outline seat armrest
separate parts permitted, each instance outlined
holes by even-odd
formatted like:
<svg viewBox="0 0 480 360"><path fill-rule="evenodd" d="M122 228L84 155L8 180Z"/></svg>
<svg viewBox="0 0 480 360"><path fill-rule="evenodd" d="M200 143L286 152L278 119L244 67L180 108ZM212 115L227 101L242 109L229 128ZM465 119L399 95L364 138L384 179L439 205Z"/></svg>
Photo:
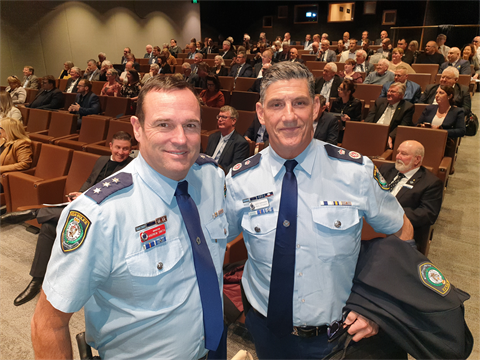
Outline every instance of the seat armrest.
<svg viewBox="0 0 480 360"><path fill-rule="evenodd" d="M83 146L87 145L87 143L74 140L66 139L64 139L59 141L55 144L57 145L75 150L79 151L83 151Z"/></svg>
<svg viewBox="0 0 480 360"><path fill-rule="evenodd" d="M392 158L393 150L389 149L387 150L386 150L383 154L379 156L379 159L387 160L391 160Z"/></svg>
<svg viewBox="0 0 480 360"><path fill-rule="evenodd" d="M37 200L39 204L48 203L61 203L65 202L66 198L64 196L65 185L67 176L63 176L45 180L43 180L38 182L34 185L38 194Z"/></svg>
<svg viewBox="0 0 480 360"><path fill-rule="evenodd" d="M71 135L66 135L61 137L55 138L52 142L53 144L58 145L58 142L62 140L78 140L79 136L79 134L69 134Z"/></svg>
<svg viewBox="0 0 480 360"><path fill-rule="evenodd" d="M44 135L48 135L48 131L50 130L42 130L44 131L40 131L28 134L30 135L30 136L34 134Z"/></svg>
<svg viewBox="0 0 480 360"><path fill-rule="evenodd" d="M444 172L448 174L449 173L452 162L452 158L450 157L444 157L441 162L438 169L438 172Z"/></svg>
<svg viewBox="0 0 480 360"><path fill-rule="evenodd" d="M40 205L28 205L24 206L21 206L17 208L17 211L22 211L38 209L43 208L47 208L50 206Z"/></svg>

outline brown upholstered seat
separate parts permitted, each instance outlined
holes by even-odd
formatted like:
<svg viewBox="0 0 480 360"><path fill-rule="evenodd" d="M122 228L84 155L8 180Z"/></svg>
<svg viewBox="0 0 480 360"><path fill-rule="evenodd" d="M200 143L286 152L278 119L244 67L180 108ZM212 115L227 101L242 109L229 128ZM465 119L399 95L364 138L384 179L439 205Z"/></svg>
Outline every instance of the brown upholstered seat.
<svg viewBox="0 0 480 360"><path fill-rule="evenodd" d="M76 150L82 150L85 145L94 143L105 139L107 132L109 121L109 119L105 117L92 115L88 116L84 116L82 119L82 124L79 135L74 135L57 140L54 141L54 144L64 147L70 148Z"/></svg>
<svg viewBox="0 0 480 360"><path fill-rule="evenodd" d="M434 83L436 74L438 73L439 65L437 64L416 64L416 63L411 65L411 66L415 71L417 73L427 73L431 75L430 84Z"/></svg>
<svg viewBox="0 0 480 360"><path fill-rule="evenodd" d="M128 98L108 96L106 100L105 110L103 115L111 117L116 117L125 115L132 114L132 110L131 105L132 101Z"/></svg>
<svg viewBox="0 0 480 360"><path fill-rule="evenodd" d="M255 92L241 91L236 91L232 91L230 102L230 106L231 106L238 110L255 111L256 105L260 97L260 94Z"/></svg>
<svg viewBox="0 0 480 360"><path fill-rule="evenodd" d="M100 155L110 155L111 153L109 146L109 143L112 142L113 136L116 132L123 131L129 133L132 137L132 146L136 146L137 144L134 134L132 125L128 122L119 120L111 120L109 123L108 132L105 140L99 141L95 143L85 145L83 148L84 151Z"/></svg>
<svg viewBox="0 0 480 360"><path fill-rule="evenodd" d="M252 85L253 85L257 78L238 77L235 83L235 88L233 88L237 91L248 91Z"/></svg>
<svg viewBox="0 0 480 360"><path fill-rule="evenodd" d="M351 121L347 121L345 125L345 130L341 146L346 149L358 152L365 156L373 157L382 155L385 150L388 138L389 130L389 126L380 124Z"/></svg>
<svg viewBox="0 0 480 360"><path fill-rule="evenodd" d="M68 113L64 112L52 112L51 116L50 125L48 130L41 131L29 134L30 139L44 143L53 143L54 139L66 136L72 134L76 133L78 115Z"/></svg>
<svg viewBox="0 0 480 360"><path fill-rule="evenodd" d="M323 70L326 64L326 62L312 61L307 61L306 64L307 68L311 70Z"/></svg>
<svg viewBox="0 0 480 360"><path fill-rule="evenodd" d="M26 127L26 131L30 133L31 132L37 132L45 130L49 128L52 111L45 110L39 109L30 109L28 119L28 123Z"/></svg>
<svg viewBox="0 0 480 360"><path fill-rule="evenodd" d="M202 106L201 114L202 118L202 133L209 132L209 131L217 129L217 121L216 117L219 113L219 108L208 107L206 106Z"/></svg>
<svg viewBox="0 0 480 360"><path fill-rule="evenodd" d="M425 73L417 73L415 74L408 74L408 80L409 80L420 85L422 93L425 90L426 86L432 83L431 80L431 74Z"/></svg>
<svg viewBox="0 0 480 360"><path fill-rule="evenodd" d="M232 91L233 90L234 82L234 77L226 76L219 76L218 78L219 80L221 85L221 89L226 89L224 90Z"/></svg>

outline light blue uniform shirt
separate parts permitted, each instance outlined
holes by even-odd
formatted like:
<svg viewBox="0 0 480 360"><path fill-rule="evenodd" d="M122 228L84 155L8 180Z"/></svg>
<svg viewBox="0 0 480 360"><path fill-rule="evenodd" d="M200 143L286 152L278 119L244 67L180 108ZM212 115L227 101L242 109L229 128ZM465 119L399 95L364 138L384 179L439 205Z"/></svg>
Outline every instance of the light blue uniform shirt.
<svg viewBox="0 0 480 360"><path fill-rule="evenodd" d="M88 196L82 195L64 210L58 224L56 239L43 286L48 301L58 310L68 313L76 312L85 306L87 342L99 351L102 359L142 359L151 358L174 359L197 359L208 353L204 346L204 331L201 300L196 277L190 240L174 195L177 182L160 175L140 156L121 171L131 173L133 184L112 194L99 204ZM185 179L189 184L189 193L197 205L205 238L216 269L220 291L223 283L222 268L226 244L227 226L225 213L221 211L224 207L224 172L212 164L199 165L194 163ZM69 210L77 210L90 220L91 224L83 244L75 251L64 253L61 248L61 236ZM135 231L138 227L165 215L166 241L145 251L139 234L158 225ZM101 188L107 180L94 186Z"/></svg>
<svg viewBox="0 0 480 360"><path fill-rule="evenodd" d="M389 234L397 232L402 226L404 212L393 195L382 189L373 177L374 166L368 158L363 158L363 164L331 157L326 152L323 142L313 139L309 146L295 159L298 163L294 170L298 186L298 204L293 320L293 326L317 326L330 323L341 318L342 310L349 296L360 246L363 216L376 231ZM229 173L226 180L227 188L226 206L229 225L229 241L242 232L248 252L248 260L245 266L242 282L247 297L252 306L263 315L267 315L270 280L276 229L283 177L285 173L284 161L270 146L261 152L260 163L233 176ZM275 211L259 215L249 216L250 208L241 200L264 194L274 192L268 201ZM338 201L351 202L350 206L323 205L325 201ZM358 152L351 155L359 157Z"/></svg>

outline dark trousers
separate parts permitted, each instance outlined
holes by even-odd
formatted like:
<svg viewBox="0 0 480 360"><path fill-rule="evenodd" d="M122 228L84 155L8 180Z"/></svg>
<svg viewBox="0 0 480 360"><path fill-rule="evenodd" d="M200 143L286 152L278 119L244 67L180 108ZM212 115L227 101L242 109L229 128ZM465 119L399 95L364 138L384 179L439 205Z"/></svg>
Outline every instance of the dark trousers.
<svg viewBox="0 0 480 360"><path fill-rule="evenodd" d="M44 208L38 209L36 218L39 223L42 224L38 238L34 257L30 273L31 277L39 277L43 278L45 275L52 248L56 237L56 228L59 218L64 207L54 207L50 208Z"/></svg>

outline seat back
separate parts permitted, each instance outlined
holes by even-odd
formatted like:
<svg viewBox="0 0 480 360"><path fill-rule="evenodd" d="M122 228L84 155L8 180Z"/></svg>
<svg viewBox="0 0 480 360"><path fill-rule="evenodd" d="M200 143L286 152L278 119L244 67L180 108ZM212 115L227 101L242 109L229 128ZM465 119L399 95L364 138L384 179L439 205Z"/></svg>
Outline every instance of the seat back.
<svg viewBox="0 0 480 360"><path fill-rule="evenodd" d="M417 73L427 73L431 75L430 82L430 84L433 84L435 80L435 77L438 72L439 66L438 64L416 64L416 63L411 65L411 66L415 71Z"/></svg>
<svg viewBox="0 0 480 360"><path fill-rule="evenodd" d="M323 70L317 69L313 69L315 70L311 70L311 71L313 75L316 79L321 78L323 75Z"/></svg>
<svg viewBox="0 0 480 360"><path fill-rule="evenodd" d="M422 104L416 103L415 105L414 103L415 109L415 111L413 115L412 120L413 124L416 125L421 115L427 106L429 106L429 104Z"/></svg>
<svg viewBox="0 0 480 360"><path fill-rule="evenodd" d="M471 76L469 75L459 75L458 85L459 84L466 86L468 88L470 84Z"/></svg>
<svg viewBox="0 0 480 360"><path fill-rule="evenodd" d="M138 145L134 135L133 128L130 122L118 120L110 120L108 127L108 132L105 139L106 139L106 147L111 141L112 143L113 135L120 131L124 131L132 136L132 146Z"/></svg>
<svg viewBox="0 0 480 360"><path fill-rule="evenodd" d="M98 96L99 96L103 87L106 82L104 81L92 81L92 87L91 91L97 95Z"/></svg>
<svg viewBox="0 0 480 360"><path fill-rule="evenodd" d="M129 98L117 97L110 96L106 99L106 103L104 115L111 117L115 117L128 114L131 112L130 108L131 104L131 100ZM83 127L83 122L82 125Z"/></svg>
<svg viewBox="0 0 480 360"><path fill-rule="evenodd" d="M73 151L72 161L69 169L65 185L65 194L78 191L88 178L92 171L94 166L100 155L94 154L78 151Z"/></svg>
<svg viewBox="0 0 480 360"><path fill-rule="evenodd" d="M315 61L315 58L318 56L316 55L315 55L311 54L313 55L306 53L308 54L301 54L300 58L305 62L310 61Z"/></svg>
<svg viewBox="0 0 480 360"><path fill-rule="evenodd" d="M67 110L70 106L71 105L75 103L77 93L63 93L65 98L64 109Z"/></svg>
<svg viewBox="0 0 480 360"><path fill-rule="evenodd" d="M234 89L237 91L248 91L252 85L253 85L256 80L256 78L255 78L240 77L236 80Z"/></svg>
<svg viewBox="0 0 480 360"><path fill-rule="evenodd" d="M256 112L254 111L244 111L240 110L238 111L239 115L239 119L238 117L235 127L235 128L239 134L243 136L250 126L254 120L255 118Z"/></svg>
<svg viewBox="0 0 480 360"><path fill-rule="evenodd" d="M382 88L382 85L370 84L356 84L355 87L356 87L354 96L359 99L365 100L365 104L370 104L370 100L375 100L380 96Z"/></svg>
<svg viewBox="0 0 480 360"><path fill-rule="evenodd" d="M24 126L28 125L28 121L30 108L24 107L18 107L22 115L23 124Z"/></svg>
<svg viewBox="0 0 480 360"><path fill-rule="evenodd" d="M340 62L337 59L337 63L336 61L335 63L337 67L337 71L344 71L344 63ZM338 54L337 57L338 59Z"/></svg>
<svg viewBox="0 0 480 360"><path fill-rule="evenodd" d="M408 74L408 80L409 80L420 85L422 92L425 90L426 86L432 83L431 80L431 74L423 73L418 73L414 74Z"/></svg>
<svg viewBox="0 0 480 360"><path fill-rule="evenodd" d="M78 115L62 112L53 112L51 116L50 127L49 126L48 136L51 136L55 138L75 133L76 132Z"/></svg>
<svg viewBox="0 0 480 360"><path fill-rule="evenodd" d="M89 116L84 116L82 119L82 124L78 140L80 142L87 143L92 143L104 140L108 129L109 119L105 117Z"/></svg>
<svg viewBox="0 0 480 360"><path fill-rule="evenodd" d="M149 63L149 58L137 58L136 61L139 65L146 64L148 65Z"/></svg>
<svg viewBox="0 0 480 360"><path fill-rule="evenodd" d="M356 151L365 156L380 156L385 150L389 132L389 126L380 124L351 121L347 121L345 124L345 130L342 145L343 148L350 150Z"/></svg>
<svg viewBox="0 0 480 360"><path fill-rule="evenodd" d="M48 179L52 178L66 175L68 171L71 161L73 150L66 148L48 144L42 144L40 154L38 161L37 166L35 170L34 176L38 177L42 179Z"/></svg>
<svg viewBox="0 0 480 360"><path fill-rule="evenodd" d="M311 71L314 70L323 70L326 64L326 62L314 61L307 61L306 63L307 69L308 67Z"/></svg>
<svg viewBox="0 0 480 360"><path fill-rule="evenodd" d="M59 82L57 87L63 92L66 90L66 86L67 86L68 79L59 79Z"/></svg>
<svg viewBox="0 0 480 360"><path fill-rule="evenodd" d="M30 109L29 113L27 129L25 130L28 132L36 132L45 130L49 129L51 117L52 112L50 111L38 109Z"/></svg>
<svg viewBox="0 0 480 360"><path fill-rule="evenodd" d="M224 90L232 91L234 86L234 77L226 76L219 76L218 78L220 82L221 86L221 89L226 89Z"/></svg>
<svg viewBox="0 0 480 360"><path fill-rule="evenodd" d="M234 90L232 93L230 101L230 106L231 106L238 110L255 111L256 105L260 98L260 94L255 92L239 91Z"/></svg>
<svg viewBox="0 0 480 360"><path fill-rule="evenodd" d="M42 144L41 142L34 141L33 140L31 144L32 152L32 163L31 168L33 168L37 166L39 157L40 155Z"/></svg>
<svg viewBox="0 0 480 360"><path fill-rule="evenodd" d="M26 89L26 92L27 94L25 102L28 103L32 103L39 91L38 89Z"/></svg>
<svg viewBox="0 0 480 360"><path fill-rule="evenodd" d="M202 110L201 114L202 118L202 131L209 131L217 129L217 121L216 117L219 113L219 108L208 107L206 106L201 106Z"/></svg>

